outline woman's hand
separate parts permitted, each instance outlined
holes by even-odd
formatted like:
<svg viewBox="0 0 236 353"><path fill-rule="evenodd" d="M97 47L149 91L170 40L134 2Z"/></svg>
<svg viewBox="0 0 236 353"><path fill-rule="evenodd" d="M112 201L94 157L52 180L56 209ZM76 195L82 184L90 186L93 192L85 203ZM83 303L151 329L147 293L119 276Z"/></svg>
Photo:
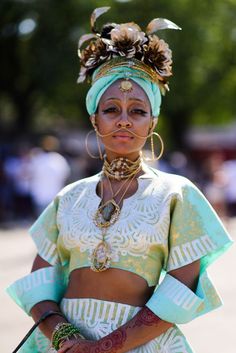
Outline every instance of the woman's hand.
<svg viewBox="0 0 236 353"><path fill-rule="evenodd" d="M94 348L96 344L96 342L79 338L80 339L71 339L63 343L62 346L58 351L58 353L80 353L85 352L89 353L92 347Z"/></svg>

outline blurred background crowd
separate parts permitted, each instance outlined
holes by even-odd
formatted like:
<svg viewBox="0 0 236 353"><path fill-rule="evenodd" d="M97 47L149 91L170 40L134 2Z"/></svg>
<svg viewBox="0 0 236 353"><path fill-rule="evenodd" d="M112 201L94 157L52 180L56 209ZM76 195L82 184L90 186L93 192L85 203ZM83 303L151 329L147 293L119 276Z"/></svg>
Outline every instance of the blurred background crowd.
<svg viewBox="0 0 236 353"><path fill-rule="evenodd" d="M69 0L65 1L47 0L1 0L0 7L0 190L0 227L7 227L17 224L27 224L35 219L64 185L97 172L102 167L99 160L90 158L85 149L85 137L90 128L89 121L84 102L88 85L77 85L76 81L79 70L77 54L78 39L82 34L90 32L89 17L94 8L102 6L111 6L111 10L98 20L98 25L108 22L128 22L134 19L144 30L148 22L155 17L166 17L182 27L182 32L168 31L159 32L158 35L167 41L173 51L173 67L174 75L170 82L171 91L164 97L157 130L163 138L165 145L165 153L161 160L153 166L161 170L186 176L198 185L223 219L236 216L236 107L235 98L236 76L236 27L235 22L236 0L201 0L197 2L181 0L169 1L114 0L98 1ZM92 134L89 142L91 151L96 154L96 139Z"/></svg>
<svg viewBox="0 0 236 353"><path fill-rule="evenodd" d="M46 135L38 137L38 143L26 140L15 143L1 145L0 186L0 226L7 227L14 225L26 225L34 220L53 199L60 190L67 184L96 173L101 169L102 163L99 159L93 159L88 155L84 145L85 133L60 137L53 135ZM175 150L167 154L157 162L152 162L151 166L163 171L188 177L201 189L220 216L224 219L228 217L236 217L236 149L228 150L224 148L204 149L197 149L190 145L186 152ZM96 140L91 138L89 142L90 150L93 155L98 155Z"/></svg>

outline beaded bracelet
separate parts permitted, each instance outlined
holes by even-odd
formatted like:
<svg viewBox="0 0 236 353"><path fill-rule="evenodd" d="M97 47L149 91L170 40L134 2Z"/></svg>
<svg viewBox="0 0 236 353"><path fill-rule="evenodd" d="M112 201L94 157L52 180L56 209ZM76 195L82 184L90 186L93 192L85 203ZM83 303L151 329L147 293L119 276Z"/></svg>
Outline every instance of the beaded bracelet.
<svg viewBox="0 0 236 353"><path fill-rule="evenodd" d="M65 341L70 339L73 338L80 338L84 339L84 338L76 327L69 323L61 323L57 324L52 334L51 342L53 347L56 349L54 350L58 350Z"/></svg>

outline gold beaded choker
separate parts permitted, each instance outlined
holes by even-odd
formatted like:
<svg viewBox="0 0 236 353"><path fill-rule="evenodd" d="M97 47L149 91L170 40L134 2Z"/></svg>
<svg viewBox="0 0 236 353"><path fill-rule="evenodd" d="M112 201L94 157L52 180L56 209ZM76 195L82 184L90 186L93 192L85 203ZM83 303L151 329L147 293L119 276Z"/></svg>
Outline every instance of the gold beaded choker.
<svg viewBox="0 0 236 353"><path fill-rule="evenodd" d="M140 171L142 167L141 163L142 161L140 155L136 161L132 161L127 158L123 157L120 157L115 159L110 163L108 162L106 158L105 157L103 168L103 173L109 178L115 179L118 180L128 179L139 172Z"/></svg>

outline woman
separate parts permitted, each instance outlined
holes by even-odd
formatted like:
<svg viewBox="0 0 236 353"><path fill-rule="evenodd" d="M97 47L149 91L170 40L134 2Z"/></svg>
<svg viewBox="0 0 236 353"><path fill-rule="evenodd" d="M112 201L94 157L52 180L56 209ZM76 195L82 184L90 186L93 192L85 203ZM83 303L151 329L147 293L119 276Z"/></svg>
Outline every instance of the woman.
<svg viewBox="0 0 236 353"><path fill-rule="evenodd" d="M94 11L91 18L93 34L84 36L80 39L80 47L87 40L92 40L84 50L80 51L81 69L79 82L92 75L92 85L87 96L86 103L92 124L98 137L104 145L105 151L103 170L95 176L81 180L64 188L42 214L30 230L38 250L31 274L13 284L8 291L21 307L37 321L41 318L40 326L22 347L21 352L48 352L50 348L60 353L99 352L141 352L178 353L193 352L176 324L185 323L221 305L220 300L206 272L206 268L216 257L227 249L231 242L222 224L200 191L188 180L179 176L162 173L145 165L141 152L148 136L152 137L159 113L161 100L161 93L168 89L167 80L171 73L171 52L166 43L153 34L156 30L166 28L180 29L170 21L161 19L151 21L145 33L134 23L105 25L99 34L95 29L95 20L108 8L101 8ZM158 285L162 270L165 274L163 281Z"/></svg>

